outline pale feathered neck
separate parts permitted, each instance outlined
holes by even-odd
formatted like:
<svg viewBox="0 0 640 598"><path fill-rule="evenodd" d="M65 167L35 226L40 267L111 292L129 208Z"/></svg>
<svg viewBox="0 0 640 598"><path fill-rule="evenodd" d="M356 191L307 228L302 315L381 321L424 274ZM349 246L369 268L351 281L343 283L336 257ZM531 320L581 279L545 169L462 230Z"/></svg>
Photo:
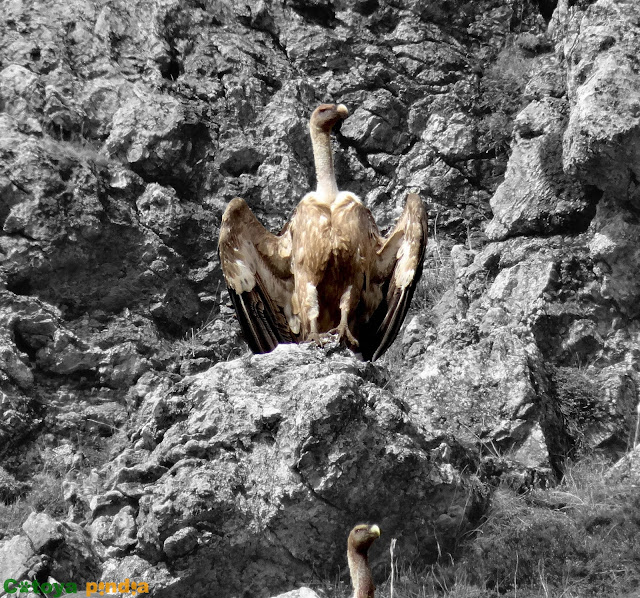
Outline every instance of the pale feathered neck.
<svg viewBox="0 0 640 598"><path fill-rule="evenodd" d="M348 552L348 562L352 583L354 589L353 598L372 598L374 595L374 589L367 553L358 552L353 546L350 546Z"/></svg>
<svg viewBox="0 0 640 598"><path fill-rule="evenodd" d="M311 125L310 129L317 182L316 193L320 201L330 204L334 201L337 195L338 191L336 180L331 146L330 131L325 131Z"/></svg>

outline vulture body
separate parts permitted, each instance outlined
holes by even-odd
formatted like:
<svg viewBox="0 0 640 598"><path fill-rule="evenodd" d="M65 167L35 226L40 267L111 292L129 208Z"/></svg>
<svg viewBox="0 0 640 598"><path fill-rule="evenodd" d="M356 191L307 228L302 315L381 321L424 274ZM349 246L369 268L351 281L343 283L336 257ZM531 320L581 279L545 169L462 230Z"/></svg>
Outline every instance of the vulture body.
<svg viewBox="0 0 640 598"><path fill-rule="evenodd" d="M330 136L334 124L349 115L344 105L323 104L314 111L309 122L318 188L303 197L290 220L278 236L264 229L242 198L232 199L223 215L219 243L219 251L223 273L245 338L254 353L270 352L280 343L314 341L321 343L328 333L337 334L341 342L370 360L375 360L385 352L394 340L404 319L422 270L422 264L427 237L427 215L419 195L409 193L403 214L387 237L382 237L369 210L353 193L337 191Z"/></svg>
<svg viewBox="0 0 640 598"><path fill-rule="evenodd" d="M355 526L349 535L347 545L347 556L351 579L354 590L354 598L374 598L375 588L372 577L368 559L368 551L373 542L380 536L380 528L376 525L359 524Z"/></svg>

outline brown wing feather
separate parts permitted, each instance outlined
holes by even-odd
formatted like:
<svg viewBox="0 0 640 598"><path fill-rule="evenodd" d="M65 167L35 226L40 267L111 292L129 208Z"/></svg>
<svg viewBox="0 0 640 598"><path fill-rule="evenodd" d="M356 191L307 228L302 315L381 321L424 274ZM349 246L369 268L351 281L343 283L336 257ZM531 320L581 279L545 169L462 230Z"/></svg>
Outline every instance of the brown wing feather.
<svg viewBox="0 0 640 598"><path fill-rule="evenodd" d="M244 200L235 197L229 204L223 215L219 243L219 252L222 269L237 316L246 339L253 352L262 353L272 351L279 342L295 342L297 331L297 316L291 312L291 296L293 289L293 279L291 271L291 239L286 227L280 235L272 235L258 221Z"/></svg>
<svg viewBox="0 0 640 598"><path fill-rule="evenodd" d="M384 241L378 252L378 261L373 275L375 280L383 284L384 298L369 320L369 337L365 357L374 361L383 354L395 339L404 320L416 287L421 275L428 230L426 210L419 196L413 193L408 195L404 211L396 225Z"/></svg>

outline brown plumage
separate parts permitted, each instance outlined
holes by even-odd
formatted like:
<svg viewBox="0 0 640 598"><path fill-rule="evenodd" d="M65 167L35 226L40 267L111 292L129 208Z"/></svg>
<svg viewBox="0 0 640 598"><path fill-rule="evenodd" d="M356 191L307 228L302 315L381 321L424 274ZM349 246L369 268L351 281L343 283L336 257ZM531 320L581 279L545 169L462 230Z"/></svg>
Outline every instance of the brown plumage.
<svg viewBox="0 0 640 598"><path fill-rule="evenodd" d="M323 104L314 111L309 124L317 176L317 189L303 197L290 220L279 235L273 235L262 226L242 198L232 199L223 215L219 243L219 252L224 276L245 337L254 353L272 351L278 343L313 341L321 342L327 333L336 333L342 342L368 359L375 360L386 351L395 338L404 319L420 275L427 237L427 215L419 195L409 193L403 214L387 237L382 237L368 208L353 193L337 191L330 136L333 126L349 114L344 105Z"/></svg>
<svg viewBox="0 0 640 598"><path fill-rule="evenodd" d="M349 535L347 545L347 555L352 584L354 589L354 598L374 598L375 587L373 583L371 572L368 559L368 552L371 545L380 535L380 528L376 525L359 524L355 526Z"/></svg>

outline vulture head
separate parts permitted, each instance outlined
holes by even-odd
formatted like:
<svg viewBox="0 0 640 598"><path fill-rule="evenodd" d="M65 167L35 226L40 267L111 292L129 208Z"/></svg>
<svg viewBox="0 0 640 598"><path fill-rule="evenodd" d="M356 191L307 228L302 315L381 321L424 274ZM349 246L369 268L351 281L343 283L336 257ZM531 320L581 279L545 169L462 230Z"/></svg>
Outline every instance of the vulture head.
<svg viewBox="0 0 640 598"><path fill-rule="evenodd" d="M372 577L368 559L368 552L371 545L380 535L380 529L377 525L359 524L354 527L350 533L348 539L348 543L347 555L352 584L354 589L354 598L374 598L374 594L375 588Z"/></svg>
<svg viewBox="0 0 640 598"><path fill-rule="evenodd" d="M314 130L329 133L333 127L338 121L343 120L347 117L349 113L347 108L342 104L322 104L313 111L309 124L312 131Z"/></svg>

